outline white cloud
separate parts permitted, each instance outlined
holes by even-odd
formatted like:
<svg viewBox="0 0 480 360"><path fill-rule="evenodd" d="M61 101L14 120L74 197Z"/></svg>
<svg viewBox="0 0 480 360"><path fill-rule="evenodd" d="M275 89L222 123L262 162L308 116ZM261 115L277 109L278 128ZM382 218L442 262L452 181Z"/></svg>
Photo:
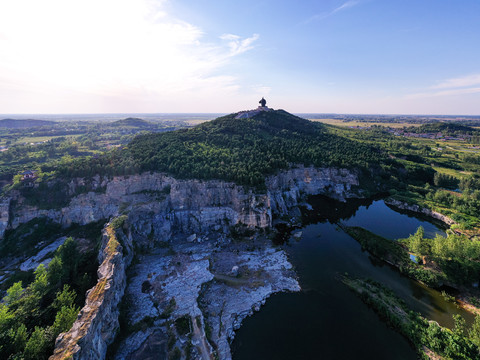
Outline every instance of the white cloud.
<svg viewBox="0 0 480 360"><path fill-rule="evenodd" d="M172 16L165 11L166 0L24 0L20 1L0 1L0 113L15 112L51 112L128 111L127 104L138 104L145 111L160 111L172 108L184 96L200 97L219 95L238 91L237 79L233 76L216 75L232 58L253 48L253 42L258 39L257 33L245 39L231 34L222 36L222 40L216 44L205 42L202 29Z"/></svg>
<svg viewBox="0 0 480 360"><path fill-rule="evenodd" d="M406 95L405 98L408 99L416 99L440 97L474 94L480 93L480 74L472 74L470 75L464 76L456 78L448 79L440 81L436 84L429 87L427 91L420 92Z"/></svg>
<svg viewBox="0 0 480 360"><path fill-rule="evenodd" d="M324 19L333 15L341 11L347 10L347 9L351 8L360 3L360 1L356 0L349 0L339 6L328 12L320 13L321 14L316 14L306 20L305 23L309 23L313 21L320 20Z"/></svg>
<svg viewBox="0 0 480 360"><path fill-rule="evenodd" d="M240 36L232 34L223 34L220 38L223 40L227 41L228 45L230 49L230 55L233 56L240 54L249 50L253 48L252 44L259 38L259 34L253 34L253 36L242 40Z"/></svg>
<svg viewBox="0 0 480 360"><path fill-rule="evenodd" d="M469 88L451 89L439 91L426 92L411 94L407 95L406 98L409 99L429 98L433 97L452 96L460 95L473 94L480 93L480 87L476 87L472 88Z"/></svg>
<svg viewBox="0 0 480 360"><path fill-rule="evenodd" d="M354 6L358 4L360 2L358 1L351 0L344 3L338 7L336 8L331 12L330 11L330 15L332 15L340 11L345 10Z"/></svg>
<svg viewBox="0 0 480 360"><path fill-rule="evenodd" d="M480 74L473 74L465 76L456 78L449 79L442 81L435 85L430 88L434 89L439 89L458 88L472 86L480 85Z"/></svg>

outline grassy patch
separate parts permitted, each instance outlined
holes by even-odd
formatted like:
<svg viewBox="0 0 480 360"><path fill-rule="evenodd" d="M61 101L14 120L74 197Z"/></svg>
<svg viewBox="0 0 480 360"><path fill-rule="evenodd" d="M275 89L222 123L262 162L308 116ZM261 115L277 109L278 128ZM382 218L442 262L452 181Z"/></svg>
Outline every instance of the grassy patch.
<svg viewBox="0 0 480 360"><path fill-rule="evenodd" d="M400 265L409 262L409 256L405 249L397 242L384 238L365 229L360 227L354 227L342 226L342 229L361 244L362 248L366 250L378 258L396 265Z"/></svg>
<svg viewBox="0 0 480 360"><path fill-rule="evenodd" d="M104 295L105 291L105 287L107 282L107 278L101 278L97 283L97 284L92 291L88 297L88 300L92 302L96 302L102 299Z"/></svg>
<svg viewBox="0 0 480 360"><path fill-rule="evenodd" d="M111 221L111 226L113 230L115 230L121 228L124 224L128 216L124 215L122 215L115 218Z"/></svg>
<svg viewBox="0 0 480 360"><path fill-rule="evenodd" d="M434 166L432 168L436 171L440 173L455 177L455 178L460 179L466 177L467 177L472 173L459 170L449 168Z"/></svg>
<svg viewBox="0 0 480 360"><path fill-rule="evenodd" d="M362 248L370 253L374 256L398 268L401 273L408 276L429 286L439 286L444 277L444 273L440 273L429 268L425 268L412 262L406 249L398 242L384 238L360 227L350 227L342 225L341 227L344 231L361 244Z"/></svg>
<svg viewBox="0 0 480 360"><path fill-rule="evenodd" d="M470 338L466 334L464 322L461 318L455 318L456 328L452 330L439 326L437 322L429 321L418 313L410 310L403 301L398 298L391 290L380 284L371 280L353 279L344 276L341 281L360 297L362 301L374 310L382 319L408 339L422 359L436 358L455 359L480 359L478 348Z"/></svg>

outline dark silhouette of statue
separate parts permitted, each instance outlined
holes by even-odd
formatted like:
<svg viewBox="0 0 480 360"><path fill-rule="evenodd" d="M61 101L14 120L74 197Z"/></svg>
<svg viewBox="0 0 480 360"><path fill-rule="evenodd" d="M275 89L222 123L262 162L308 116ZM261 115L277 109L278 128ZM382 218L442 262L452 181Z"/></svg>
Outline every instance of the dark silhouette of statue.
<svg viewBox="0 0 480 360"><path fill-rule="evenodd" d="M262 98L259 102L263 108L264 106L265 108L266 102L266 101L262 96Z"/></svg>

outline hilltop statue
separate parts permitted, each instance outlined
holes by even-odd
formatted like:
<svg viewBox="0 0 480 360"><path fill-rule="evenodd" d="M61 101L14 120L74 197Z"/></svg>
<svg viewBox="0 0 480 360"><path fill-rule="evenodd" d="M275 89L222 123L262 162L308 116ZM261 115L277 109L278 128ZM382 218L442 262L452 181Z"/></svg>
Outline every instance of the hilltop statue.
<svg viewBox="0 0 480 360"><path fill-rule="evenodd" d="M262 112L266 112L273 111L273 109L266 107L266 100L262 97L263 98L259 101L260 105L256 108L257 109L240 111L235 117L235 119L241 119L250 118Z"/></svg>

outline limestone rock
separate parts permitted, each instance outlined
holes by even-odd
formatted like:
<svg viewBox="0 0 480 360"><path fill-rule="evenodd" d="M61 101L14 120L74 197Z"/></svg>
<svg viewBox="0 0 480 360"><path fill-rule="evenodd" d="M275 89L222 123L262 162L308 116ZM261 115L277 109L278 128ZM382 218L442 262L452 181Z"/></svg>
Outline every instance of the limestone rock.
<svg viewBox="0 0 480 360"><path fill-rule="evenodd" d="M78 194L65 208L44 210L29 206L11 206L10 200L4 202L6 221L13 228L41 215L65 226L75 223L84 224L128 213L128 232L116 231L120 245L114 254L108 253L109 228L105 227L102 250L99 254L98 284L88 293L86 302L71 330L59 336L52 360L60 359L66 353L76 359L102 359L118 328L118 305L126 288L126 269L133 256L133 240L137 248L150 249L151 253L140 257L127 292L132 305L129 317L132 324L154 318L154 326L143 334L131 334L136 340L127 339L125 343L139 345L134 349L120 348L119 358L144 355L150 341L162 347L164 343L165 317L173 320L186 315L193 319L196 330L192 342L203 356L211 356L213 349L205 339L205 325L210 325L219 358L231 359L229 341L244 318L260 308L271 294L281 291L296 291L300 289L293 270L284 252L263 242L255 251L230 243L227 235L231 226L241 224L252 229L271 227L273 216L287 215L297 217L307 195L328 194L342 200L358 195L355 188L359 185L356 173L343 169L304 167L300 166L266 178L266 193L256 193L251 189L224 181L177 180L160 172L110 178L77 179L68 184L72 195L80 185L88 183L90 188L105 190ZM8 219L8 213L13 213L12 219ZM23 204L20 196L16 203ZM188 235L191 242L185 241Z"/></svg>
<svg viewBox="0 0 480 360"><path fill-rule="evenodd" d="M173 229L178 232L203 234L240 223L252 228L265 228L271 226L273 215L284 215L303 201L305 196L324 193L342 199L359 195L352 189L359 185L358 176L353 172L345 169L304 167L300 166L266 178L267 193L256 194L252 190L229 182L219 181L179 180L160 173L146 173L139 175L114 177L110 180L94 177L90 186L105 188L105 192L88 192L73 197L68 206L60 209L41 209L23 204L19 197L19 206L10 209L10 199L6 198L0 202L0 237L10 221L12 229L41 215L65 226L75 223L82 225L119 215L126 209L137 218L135 231L145 240L152 234L156 238L170 238ZM84 183L85 179L77 179L69 184L71 191ZM14 214L11 220L8 215L11 209Z"/></svg>
<svg viewBox="0 0 480 360"><path fill-rule="evenodd" d="M30 258L23 262L20 266L20 271L27 271L36 269L40 264L48 265L51 259L45 259L46 256L60 247L65 241L67 237L61 237L49 245L46 246L42 249L34 256Z"/></svg>
<svg viewBox="0 0 480 360"><path fill-rule="evenodd" d="M442 214L432 210L425 208L420 207L419 205L413 204L408 204L408 203L393 199L389 199L385 200L386 204L397 208L414 212L426 215L432 218L439 220L448 225L452 225L456 223L454 220Z"/></svg>
<svg viewBox="0 0 480 360"><path fill-rule="evenodd" d="M1 197L0 200L0 239L2 238L9 223L9 218L10 206L11 198L9 197Z"/></svg>
<svg viewBox="0 0 480 360"><path fill-rule="evenodd" d="M131 239L120 231L110 230L108 223L105 228L99 258L101 264L98 270L98 283L88 291L85 305L81 310L71 329L67 332L59 335L56 341L54 353L49 359L53 360L69 358L84 360L105 359L107 347L113 340L119 325L118 320L119 311L118 306L123 296L126 285L126 268L129 264L133 256Z"/></svg>

